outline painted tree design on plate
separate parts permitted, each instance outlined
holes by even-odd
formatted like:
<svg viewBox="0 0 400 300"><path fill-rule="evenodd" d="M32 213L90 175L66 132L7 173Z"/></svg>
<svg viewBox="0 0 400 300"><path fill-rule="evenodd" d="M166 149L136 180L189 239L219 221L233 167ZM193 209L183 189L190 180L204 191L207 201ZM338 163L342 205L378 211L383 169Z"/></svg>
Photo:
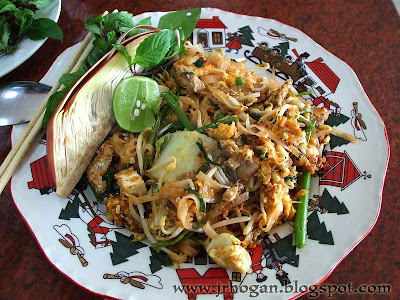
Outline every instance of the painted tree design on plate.
<svg viewBox="0 0 400 300"><path fill-rule="evenodd" d="M284 42L280 43L276 46L273 47L273 49L277 49L279 53L280 56L282 57L286 57L288 53L289 47L289 43L287 42Z"/></svg>
<svg viewBox="0 0 400 300"><path fill-rule="evenodd" d="M111 241L111 244L114 252L110 253L112 264L115 265L128 261L127 258L134 255L138 254L138 249L145 247L147 247L147 245L141 242L133 242L131 238L131 237L126 236L119 232L115 232L116 241Z"/></svg>
<svg viewBox="0 0 400 300"><path fill-rule="evenodd" d="M252 47L254 47L252 41L254 41L253 33L252 29L248 26L245 26L240 28L239 27L238 32L237 32L227 38L227 41L231 41L234 40L234 36L237 35L239 35L239 40L238 40L240 44L245 45ZM240 36L239 34L240 32Z"/></svg>
<svg viewBox="0 0 400 300"><path fill-rule="evenodd" d="M328 213L336 213L339 215L344 214L348 214L349 212L345 204L344 203L339 201L336 196L332 197L326 188L325 188L321 196L321 203L320 205L321 209L325 209Z"/></svg>
<svg viewBox="0 0 400 300"><path fill-rule="evenodd" d="M334 241L333 239L332 232L330 231L328 232L326 228L325 222L320 222L317 211L315 211L308 217L307 228L308 238L310 239L319 241L320 244L334 245Z"/></svg>
<svg viewBox="0 0 400 300"><path fill-rule="evenodd" d="M164 265L165 266L170 266L174 263L172 261L166 253L161 251L159 252L152 248L150 248L151 254L150 258L150 262L149 266L152 274L162 269Z"/></svg>
<svg viewBox="0 0 400 300"><path fill-rule="evenodd" d="M331 134L329 144L330 144L330 148L333 149L336 147L348 144L349 142L349 141L335 135Z"/></svg>
<svg viewBox="0 0 400 300"><path fill-rule="evenodd" d="M65 208L61 210L59 217L59 219L68 220L69 220L72 218L79 218L79 209L80 201L78 195L75 195L75 196L72 201L68 201L68 202Z"/></svg>
<svg viewBox="0 0 400 300"><path fill-rule="evenodd" d="M299 255L296 255L296 247L293 243L293 234L290 234L285 237L284 238L279 240L273 244L273 246L280 257L286 256L288 259L292 261L293 262L288 262L288 264L298 267L299 261Z"/></svg>
<svg viewBox="0 0 400 300"><path fill-rule="evenodd" d="M345 124L350 118L340 113L336 114L331 113L328 118L326 122L325 120L325 124L329 125L329 126L333 127L337 126L341 124Z"/></svg>

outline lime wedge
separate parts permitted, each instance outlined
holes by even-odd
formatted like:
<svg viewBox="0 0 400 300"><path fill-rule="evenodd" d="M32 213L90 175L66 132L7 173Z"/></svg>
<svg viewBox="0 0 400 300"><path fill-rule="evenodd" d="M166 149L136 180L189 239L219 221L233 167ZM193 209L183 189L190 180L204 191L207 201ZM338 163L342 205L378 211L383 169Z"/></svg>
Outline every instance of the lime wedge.
<svg viewBox="0 0 400 300"><path fill-rule="evenodd" d="M156 81L147 77L139 76L134 76L123 79L115 89L113 100L113 109L116 120L119 126L126 131L135 132L141 132L150 127L155 123L155 116L159 111L160 102L161 102L159 87Z"/></svg>

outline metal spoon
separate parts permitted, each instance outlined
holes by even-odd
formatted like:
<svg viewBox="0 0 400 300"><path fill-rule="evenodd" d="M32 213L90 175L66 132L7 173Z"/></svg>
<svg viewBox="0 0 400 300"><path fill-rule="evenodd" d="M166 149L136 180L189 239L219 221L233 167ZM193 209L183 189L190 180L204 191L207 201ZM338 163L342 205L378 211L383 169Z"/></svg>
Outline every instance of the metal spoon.
<svg viewBox="0 0 400 300"><path fill-rule="evenodd" d="M50 86L43 84L34 82L22 81L18 81L16 82L8 83L0 86L0 126L4 126L29 122L42 102L43 102L51 88Z"/></svg>

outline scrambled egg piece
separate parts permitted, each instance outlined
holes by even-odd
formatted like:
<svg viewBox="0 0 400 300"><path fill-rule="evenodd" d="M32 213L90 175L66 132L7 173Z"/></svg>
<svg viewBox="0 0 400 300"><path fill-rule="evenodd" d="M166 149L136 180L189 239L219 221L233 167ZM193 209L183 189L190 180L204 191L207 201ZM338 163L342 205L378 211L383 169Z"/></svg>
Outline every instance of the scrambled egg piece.
<svg viewBox="0 0 400 300"><path fill-rule="evenodd" d="M247 250L241 246L240 240L228 233L222 233L217 236L213 238L207 246L206 250L209 256L219 265L227 269L229 269L243 273L247 272L251 265L251 258Z"/></svg>
<svg viewBox="0 0 400 300"><path fill-rule="evenodd" d="M212 137L218 140L227 140L232 138L237 132L235 124L233 123L230 125L222 123L220 123L217 128L213 129L207 129L207 133Z"/></svg>
<svg viewBox="0 0 400 300"><path fill-rule="evenodd" d="M120 188L122 194L123 193L133 195L138 197L144 195L146 192L146 188L145 183L141 176L132 168L134 167L130 167L130 168L123 170L119 172L115 175L115 179L117 180L117 183Z"/></svg>

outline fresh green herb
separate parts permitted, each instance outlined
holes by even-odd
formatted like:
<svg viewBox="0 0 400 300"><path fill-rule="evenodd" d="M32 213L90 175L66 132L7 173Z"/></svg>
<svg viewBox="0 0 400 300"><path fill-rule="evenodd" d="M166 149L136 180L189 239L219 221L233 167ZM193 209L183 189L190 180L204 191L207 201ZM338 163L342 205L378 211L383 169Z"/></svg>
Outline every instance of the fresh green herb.
<svg viewBox="0 0 400 300"><path fill-rule="evenodd" d="M104 203L104 198L111 194L115 195L119 195L120 193L120 189L115 179L115 173L113 170L109 170L103 177L103 180L106 181L106 189L104 193L102 194L98 194L95 189L89 181L89 186L90 186L96 198L100 203Z"/></svg>
<svg viewBox="0 0 400 300"><path fill-rule="evenodd" d="M307 95L311 95L312 93L312 91L306 91L301 93L300 93L295 96L297 97L301 97Z"/></svg>
<svg viewBox="0 0 400 300"><path fill-rule="evenodd" d="M132 66L134 62L133 59L124 46L120 44L113 44L113 47L117 49L119 53L121 53L124 57L128 63L129 67L133 67Z"/></svg>
<svg viewBox="0 0 400 300"><path fill-rule="evenodd" d="M162 248L172 246L178 243L179 242L189 238L195 233L191 231L185 231L176 238L172 240L163 241L156 243L154 243L150 246L153 248Z"/></svg>
<svg viewBox="0 0 400 300"><path fill-rule="evenodd" d="M144 40L140 44L136 51L136 54L133 63L136 63L146 68L150 69L158 65L162 62L172 45L175 40L175 35L174 30L166 29L162 31L148 37Z"/></svg>
<svg viewBox="0 0 400 300"><path fill-rule="evenodd" d="M169 13L161 17L157 28L164 29L170 29L172 30L179 29L182 34L181 40L184 41L191 35L200 17L201 12L201 8L196 8L198 9L183 10Z"/></svg>
<svg viewBox="0 0 400 300"><path fill-rule="evenodd" d="M315 130L316 121L314 120L311 124L311 126L307 127L306 132L306 136L307 144L310 140L311 136L313 130Z"/></svg>
<svg viewBox="0 0 400 300"><path fill-rule="evenodd" d="M296 180L298 176L298 174L294 175L296 176L290 177L288 176L284 178L284 181L287 182L292 180Z"/></svg>
<svg viewBox="0 0 400 300"><path fill-rule="evenodd" d="M154 145L156 136L159 129L160 123L163 118L168 111L169 109L169 105L168 107L167 105L163 107L160 112L156 119L156 121L153 126L152 134L150 136L148 143L152 145Z"/></svg>
<svg viewBox="0 0 400 300"><path fill-rule="evenodd" d="M183 131L185 128L182 122L180 121L176 121L170 124L172 125L163 133L163 135L167 133L173 133L177 131Z"/></svg>
<svg viewBox="0 0 400 300"><path fill-rule="evenodd" d="M194 64L196 67L201 68L204 64L204 58L202 57L200 57Z"/></svg>
<svg viewBox="0 0 400 300"><path fill-rule="evenodd" d="M151 17L147 17L139 21L135 26L146 25L151 25ZM128 35L131 37L141 33L146 32L146 30L144 29L135 29L131 31L130 31Z"/></svg>
<svg viewBox="0 0 400 300"><path fill-rule="evenodd" d="M185 75L186 75L190 76L196 74L193 72L188 71L190 72L183 72L180 74Z"/></svg>
<svg viewBox="0 0 400 300"><path fill-rule="evenodd" d="M206 133L206 129L215 128L217 128L219 124L231 124L234 122L238 121L238 117L237 116L234 116L223 119L220 119L212 123L201 127L196 130L204 134Z"/></svg>
<svg viewBox="0 0 400 300"><path fill-rule="evenodd" d="M311 179L311 175L308 171L301 174L299 181L299 185L300 189L304 190L307 192L299 198L300 203L297 205L297 209L295 217L294 232L294 238L295 244L298 248L302 248L306 245L307 225L307 217L308 199Z"/></svg>
<svg viewBox="0 0 400 300"><path fill-rule="evenodd" d="M60 40L64 39L63 38L63 33L59 25L52 20L47 18L38 18L40 19L35 19L32 23L26 30L27 37L32 40L41 40L46 38L50 38Z"/></svg>
<svg viewBox="0 0 400 300"><path fill-rule="evenodd" d="M235 80L236 85L239 86L240 86L244 85L244 81L242 77L236 77Z"/></svg>
<svg viewBox="0 0 400 300"><path fill-rule="evenodd" d="M35 12L39 9L46 7L50 2L49 0L13 0L9 1L5 0L0 0L0 53L9 54L16 50L18 44L25 36L32 40L39 40L47 38L62 40L63 36L61 28L52 20L45 18L41 18L35 19Z"/></svg>
<svg viewBox="0 0 400 300"><path fill-rule="evenodd" d="M103 16L98 16L96 17L87 19L85 22L85 28L96 36L98 37L102 37L104 36L103 29L104 20Z"/></svg>
<svg viewBox="0 0 400 300"><path fill-rule="evenodd" d="M259 154L260 159L264 160L266 157L267 153L268 153L266 149L262 147L257 147L259 148L256 148L258 156Z"/></svg>
<svg viewBox="0 0 400 300"><path fill-rule="evenodd" d="M263 114L255 113L251 113L249 114L251 118L255 119L257 121L261 119L262 115Z"/></svg>
<svg viewBox="0 0 400 300"><path fill-rule="evenodd" d="M103 18L104 21L103 26L104 32L108 32L111 31L116 30L122 33L127 31L133 27L134 27L133 16L131 13L126 12L122 11L123 12L117 12L106 14Z"/></svg>
<svg viewBox="0 0 400 300"><path fill-rule="evenodd" d="M309 141L313 130L315 130L316 121L315 120L311 122L307 119L301 115L299 116L299 120L305 124L306 124L307 127L305 131L306 131L306 134L307 144Z"/></svg>
<svg viewBox="0 0 400 300"><path fill-rule="evenodd" d="M199 210L202 212L206 212L206 204L204 200L197 190L193 188L192 189L188 189L188 192L191 193L192 193L198 198L199 202L199 207L200 205Z"/></svg>
<svg viewBox="0 0 400 300"><path fill-rule="evenodd" d="M209 158L206 151L205 150L201 142L196 142L196 143L198 146L205 159L209 164L218 166L223 167L223 165L210 159Z"/></svg>
<svg viewBox="0 0 400 300"><path fill-rule="evenodd" d="M165 100L169 106L169 107L173 109L178 118L182 123L187 130L191 131L195 130L194 126L193 125L187 117L186 115L180 107L178 103L177 98L171 91L166 92L162 93L162 96Z"/></svg>

